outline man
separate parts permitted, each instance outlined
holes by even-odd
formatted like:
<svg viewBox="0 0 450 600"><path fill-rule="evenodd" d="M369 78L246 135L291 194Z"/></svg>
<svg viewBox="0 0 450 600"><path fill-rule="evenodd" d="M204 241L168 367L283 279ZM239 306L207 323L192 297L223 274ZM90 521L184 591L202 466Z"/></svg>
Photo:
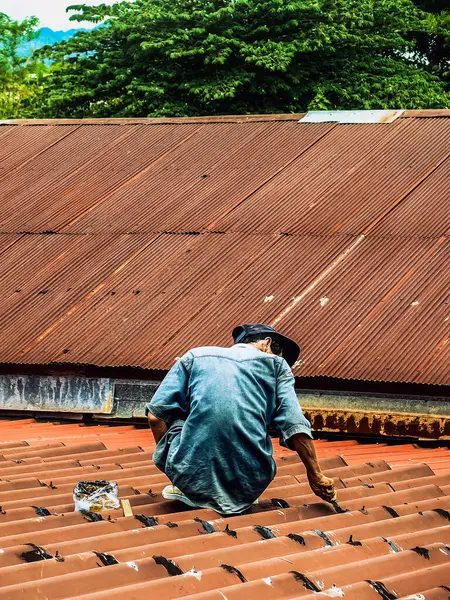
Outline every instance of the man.
<svg viewBox="0 0 450 600"><path fill-rule="evenodd" d="M147 407L147 415L157 446L153 458L157 467L167 475L173 485L165 488L162 495L167 499L177 499L190 506L209 508L223 515L238 515L248 510L275 477L276 469L271 441L266 428L272 424L278 429L281 445L296 451L305 466L310 486L314 493L324 500L332 501L336 498L332 479L323 475L316 457L310 424L303 415L294 388L294 377L291 370L300 353L300 348L294 341L263 324L247 324L236 327L232 332L234 344L231 348L207 347L193 349L179 359L167 375Z"/></svg>

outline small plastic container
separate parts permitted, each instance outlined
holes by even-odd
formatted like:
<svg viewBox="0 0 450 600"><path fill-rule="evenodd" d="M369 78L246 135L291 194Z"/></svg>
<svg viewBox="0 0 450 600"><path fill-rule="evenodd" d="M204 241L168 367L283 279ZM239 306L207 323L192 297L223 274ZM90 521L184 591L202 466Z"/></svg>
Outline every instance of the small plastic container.
<svg viewBox="0 0 450 600"><path fill-rule="evenodd" d="M75 511L85 510L94 513L115 509L120 507L120 503L118 495L118 484L113 481L97 480L95 481L80 481L74 489L73 497L75 502Z"/></svg>

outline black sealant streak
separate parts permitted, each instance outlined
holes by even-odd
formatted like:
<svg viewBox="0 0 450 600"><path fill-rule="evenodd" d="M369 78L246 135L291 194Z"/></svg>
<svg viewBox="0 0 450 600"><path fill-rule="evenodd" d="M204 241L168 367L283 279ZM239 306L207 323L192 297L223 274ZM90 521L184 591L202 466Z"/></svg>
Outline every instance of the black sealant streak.
<svg viewBox="0 0 450 600"><path fill-rule="evenodd" d="M303 584L306 589L314 592L318 593L322 591L318 586L305 575L296 571L290 571L290 572L294 577L297 581L302 581Z"/></svg>
<svg viewBox="0 0 450 600"><path fill-rule="evenodd" d="M315 529L313 531L318 535L325 541L328 546L333 546L335 545L332 541L327 534L319 530Z"/></svg>
<svg viewBox="0 0 450 600"><path fill-rule="evenodd" d="M450 521L450 512L440 508L437 508L432 510L441 516L449 521Z"/></svg>
<svg viewBox="0 0 450 600"><path fill-rule="evenodd" d="M101 553L94 551L94 553L100 560L104 566L109 566L119 564L119 562L113 555L105 553Z"/></svg>
<svg viewBox="0 0 450 600"><path fill-rule="evenodd" d="M195 521L201 524L204 530L207 534L211 534L216 532L216 531L212 525L208 522L198 517L195 517L194 520Z"/></svg>
<svg viewBox="0 0 450 600"><path fill-rule="evenodd" d="M382 505L382 509L383 508L394 518L398 518L399 516L399 514L393 508L388 506Z"/></svg>
<svg viewBox="0 0 450 600"><path fill-rule="evenodd" d="M185 572L172 560L168 559L164 556L154 555L153 558L156 564L161 565L165 568L170 576L176 576L181 575Z"/></svg>
<svg viewBox="0 0 450 600"><path fill-rule="evenodd" d="M348 509L344 509L340 506L336 500L335 500L330 503L338 514L342 514L348 512Z"/></svg>
<svg viewBox="0 0 450 600"><path fill-rule="evenodd" d="M272 539L276 537L273 533L269 527L261 526L258 525L254 527L254 531L260 535L264 539Z"/></svg>
<svg viewBox="0 0 450 600"><path fill-rule="evenodd" d="M393 595L386 587L382 582L378 581L366 580L381 597L384 600L397 600L397 595Z"/></svg>
<svg viewBox="0 0 450 600"><path fill-rule="evenodd" d="M225 564L221 564L220 566L228 572L235 575L239 578L242 583L246 583L248 581L247 580L243 574L235 567Z"/></svg>
<svg viewBox="0 0 450 600"><path fill-rule="evenodd" d="M362 543L359 541L353 540L353 535L350 535L349 540L348 539L347 544L354 546L362 546Z"/></svg>
<svg viewBox="0 0 450 600"><path fill-rule="evenodd" d="M225 528L224 533L225 533L230 536L234 538L237 538L237 532L229 528L229 524L227 524Z"/></svg>
<svg viewBox="0 0 450 600"><path fill-rule="evenodd" d="M45 560L53 559L54 557L50 554L43 548L32 543L27 543L26 546L31 546L32 550L20 554L20 558L26 562L30 563L31 562L35 562Z"/></svg>
<svg viewBox="0 0 450 600"><path fill-rule="evenodd" d="M275 498L271 499L271 502L274 507L285 508L290 508L290 506L288 502L286 500L278 498Z"/></svg>
<svg viewBox="0 0 450 600"><path fill-rule="evenodd" d="M427 560L430 560L430 556L429 551L427 548L418 546L411 549L411 550Z"/></svg>
<svg viewBox="0 0 450 600"><path fill-rule="evenodd" d="M100 513L95 513L82 509L80 511L83 516L87 519L92 522L96 522L104 520Z"/></svg>
<svg viewBox="0 0 450 600"><path fill-rule="evenodd" d="M136 513L135 518L142 523L146 527L154 527L158 525L159 523L157 518L153 517L148 517L142 514L137 514Z"/></svg>
<svg viewBox="0 0 450 600"><path fill-rule="evenodd" d="M290 539L303 546L307 546L306 545L304 537L298 534L289 534L286 536Z"/></svg>
<svg viewBox="0 0 450 600"><path fill-rule="evenodd" d="M42 517L51 515L50 511L44 507L42 507L32 506L32 507L35 511L37 515Z"/></svg>

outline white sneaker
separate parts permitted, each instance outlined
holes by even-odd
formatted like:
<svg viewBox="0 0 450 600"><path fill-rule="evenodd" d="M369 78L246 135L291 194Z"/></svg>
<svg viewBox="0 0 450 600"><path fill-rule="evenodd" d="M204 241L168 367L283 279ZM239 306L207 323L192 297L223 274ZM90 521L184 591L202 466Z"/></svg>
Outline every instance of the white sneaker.
<svg viewBox="0 0 450 600"><path fill-rule="evenodd" d="M163 489L162 494L163 498L170 500L176 500L182 502L187 505L193 508L198 508L198 506L186 497L182 491L177 487L172 485L168 485Z"/></svg>

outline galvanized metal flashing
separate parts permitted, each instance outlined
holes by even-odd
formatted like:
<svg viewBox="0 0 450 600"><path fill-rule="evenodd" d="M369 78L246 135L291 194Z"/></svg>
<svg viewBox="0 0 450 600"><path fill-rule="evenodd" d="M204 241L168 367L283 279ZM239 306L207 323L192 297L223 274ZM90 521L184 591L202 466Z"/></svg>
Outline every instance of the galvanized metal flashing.
<svg viewBox="0 0 450 600"><path fill-rule="evenodd" d="M314 123L333 122L345 124L378 123L391 123L401 116L405 110L341 110L343 111L310 111L298 121L301 123Z"/></svg>

